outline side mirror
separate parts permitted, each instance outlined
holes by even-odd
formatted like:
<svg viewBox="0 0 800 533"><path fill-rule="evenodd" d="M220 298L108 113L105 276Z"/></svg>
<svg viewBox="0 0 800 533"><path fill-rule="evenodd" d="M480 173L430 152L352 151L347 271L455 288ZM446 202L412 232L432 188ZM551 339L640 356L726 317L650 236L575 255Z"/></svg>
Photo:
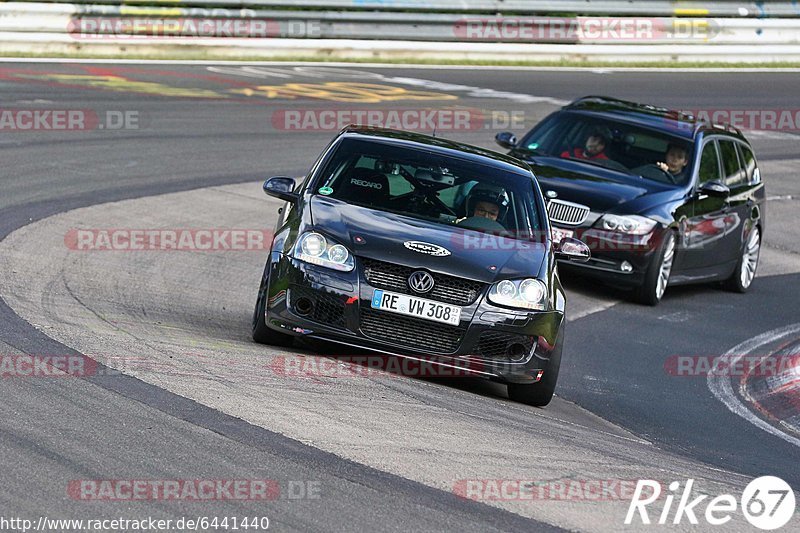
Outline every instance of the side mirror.
<svg viewBox="0 0 800 533"><path fill-rule="evenodd" d="M278 177L273 177L266 180L263 185L263 189L266 194L283 200L289 202L296 202L300 197L300 195L294 191L296 184L294 178L280 176Z"/></svg>
<svg viewBox="0 0 800 533"><path fill-rule="evenodd" d="M730 196L730 188L721 182L716 180L712 180L702 184L699 190L700 193L707 195L711 197L726 198Z"/></svg>
<svg viewBox="0 0 800 533"><path fill-rule="evenodd" d="M496 143L502 147L508 149L512 149L516 147L518 142L516 137L513 133L505 131L507 132L501 132L496 135L495 138Z"/></svg>
<svg viewBox="0 0 800 533"><path fill-rule="evenodd" d="M590 248L583 242L577 239L567 237L561 240L555 249L557 259L564 259L577 262L587 262L591 256Z"/></svg>

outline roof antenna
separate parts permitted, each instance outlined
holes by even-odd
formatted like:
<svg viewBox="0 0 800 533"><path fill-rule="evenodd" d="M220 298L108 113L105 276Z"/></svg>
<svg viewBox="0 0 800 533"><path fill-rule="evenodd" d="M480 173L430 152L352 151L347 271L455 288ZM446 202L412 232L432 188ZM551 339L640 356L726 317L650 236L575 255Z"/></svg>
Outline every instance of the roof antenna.
<svg viewBox="0 0 800 533"><path fill-rule="evenodd" d="M432 137L434 137L435 139L436 135L436 126L434 126L434 131L433 129Z"/></svg>

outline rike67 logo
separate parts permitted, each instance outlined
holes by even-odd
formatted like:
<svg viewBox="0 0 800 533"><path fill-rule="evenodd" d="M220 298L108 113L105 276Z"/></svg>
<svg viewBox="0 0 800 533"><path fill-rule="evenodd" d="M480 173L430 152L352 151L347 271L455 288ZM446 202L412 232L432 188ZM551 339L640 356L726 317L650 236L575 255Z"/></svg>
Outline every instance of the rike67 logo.
<svg viewBox="0 0 800 533"><path fill-rule="evenodd" d="M731 494L720 495L708 500L709 495L697 492L693 493L694 479L687 479L682 489L680 481L674 481L668 485L668 494L662 495L662 484L653 480L638 480L624 523L628 526L638 519L643 524L650 524L654 521L660 525L670 523L676 525L681 524L684 518L691 524L698 525L698 515L711 525L717 526L724 525L731 521L738 508L750 524L762 530L774 530L785 526L793 516L795 509L795 495L789 484L776 476L762 476L751 481L744 490L739 501ZM664 504L660 511L648 507L663 498ZM657 511L651 520L651 511ZM677 505L673 509L673 504L677 498Z"/></svg>

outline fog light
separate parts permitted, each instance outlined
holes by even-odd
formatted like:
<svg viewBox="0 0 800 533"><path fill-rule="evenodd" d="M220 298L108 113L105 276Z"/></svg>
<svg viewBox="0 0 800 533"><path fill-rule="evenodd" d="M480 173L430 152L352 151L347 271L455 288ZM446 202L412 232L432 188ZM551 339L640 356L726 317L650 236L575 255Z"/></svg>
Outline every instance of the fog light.
<svg viewBox="0 0 800 533"><path fill-rule="evenodd" d="M620 266L621 271L627 273L632 272L633 268L632 264L627 261L623 261L621 265Z"/></svg>

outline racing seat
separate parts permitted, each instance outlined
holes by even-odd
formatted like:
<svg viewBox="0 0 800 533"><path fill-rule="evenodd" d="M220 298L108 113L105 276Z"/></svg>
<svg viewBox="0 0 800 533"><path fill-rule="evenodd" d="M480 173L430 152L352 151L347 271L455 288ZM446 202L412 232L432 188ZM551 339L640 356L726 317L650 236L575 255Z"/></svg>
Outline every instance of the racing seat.
<svg viewBox="0 0 800 533"><path fill-rule="evenodd" d="M383 174L371 169L363 168L354 168L343 180L339 188L337 198L345 199L363 205L370 205L378 207L383 207L388 205L390 195L388 178Z"/></svg>

